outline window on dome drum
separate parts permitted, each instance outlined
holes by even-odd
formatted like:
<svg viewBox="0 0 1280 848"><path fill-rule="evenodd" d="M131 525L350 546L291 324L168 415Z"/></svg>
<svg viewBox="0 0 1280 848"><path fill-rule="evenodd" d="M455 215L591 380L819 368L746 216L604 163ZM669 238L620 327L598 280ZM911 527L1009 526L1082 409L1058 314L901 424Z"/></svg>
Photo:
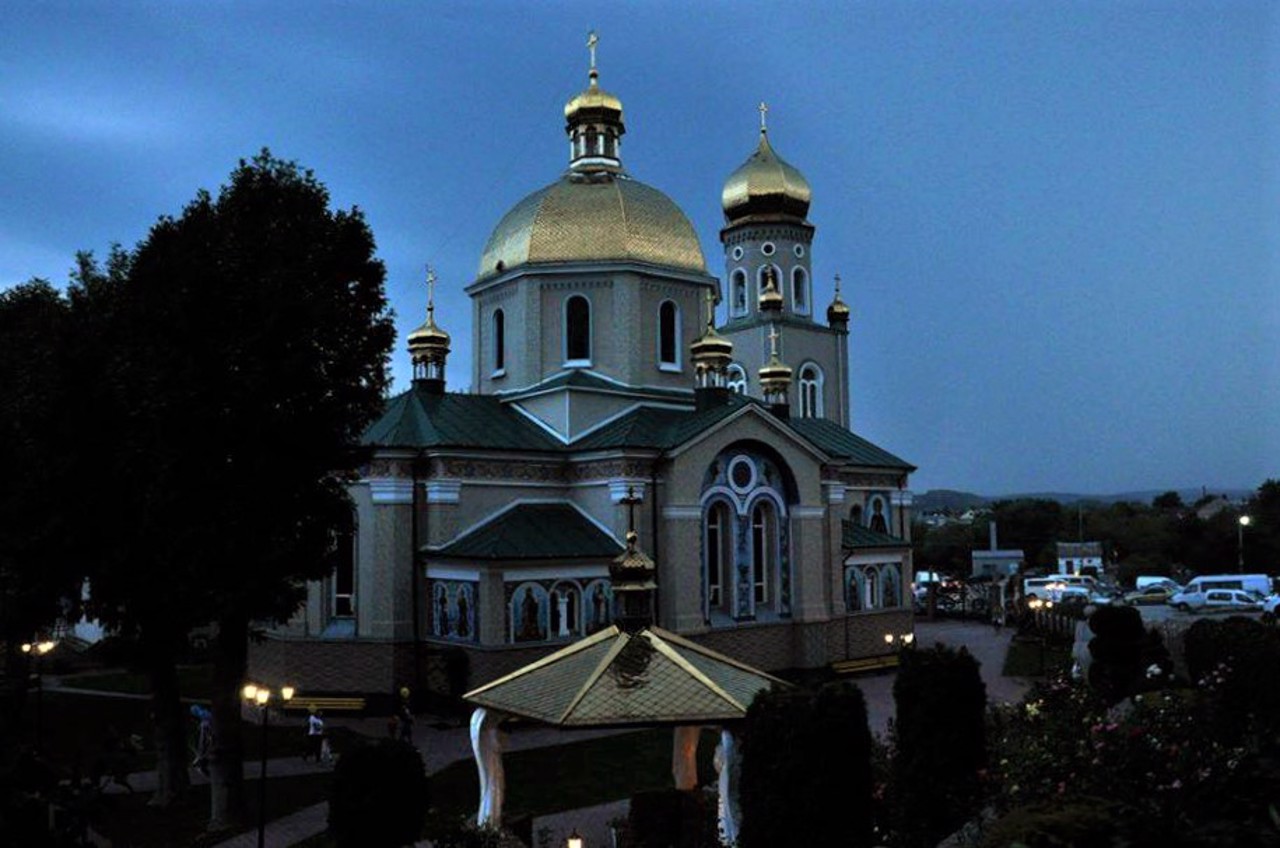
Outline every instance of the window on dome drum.
<svg viewBox="0 0 1280 848"><path fill-rule="evenodd" d="M745 272L739 269L733 273L731 285L731 316L744 316L747 311L747 289Z"/></svg>
<svg viewBox="0 0 1280 848"><path fill-rule="evenodd" d="M762 265L757 272L757 298L765 291L766 285L767 272L772 269L774 284L781 292L784 286L780 270L776 265Z"/></svg>
<svg viewBox="0 0 1280 848"><path fill-rule="evenodd" d="M792 274L792 304L793 308L796 312L805 313L809 312L807 293L807 277L803 268L794 268Z"/></svg>
<svg viewBox="0 0 1280 848"><path fill-rule="evenodd" d="M493 340L493 352L494 372L499 373L505 371L505 317L502 309L496 309L493 314L492 324Z"/></svg>
<svg viewBox="0 0 1280 848"><path fill-rule="evenodd" d="M662 302L659 308L659 338L658 342L659 356L659 365L673 368L678 367L678 311L674 302L668 300Z"/></svg>
<svg viewBox="0 0 1280 848"><path fill-rule="evenodd" d="M740 365L732 364L727 368L727 376L726 387L731 391L741 394L746 394L747 390L747 379L745 371Z"/></svg>
<svg viewBox="0 0 1280 848"><path fill-rule="evenodd" d="M800 417L805 418L822 417L823 413L822 404L822 371L815 365L811 363L803 366L800 371L799 384Z"/></svg>
<svg viewBox="0 0 1280 848"><path fill-rule="evenodd" d="M591 314L589 301L581 295L574 295L565 302L565 358L568 363L589 364L591 356Z"/></svg>
<svg viewBox="0 0 1280 848"><path fill-rule="evenodd" d="M771 506L766 502L757 502L752 510L751 537L752 585L755 605L761 605L769 603L769 576L773 569L773 559L774 541L776 537L775 520Z"/></svg>

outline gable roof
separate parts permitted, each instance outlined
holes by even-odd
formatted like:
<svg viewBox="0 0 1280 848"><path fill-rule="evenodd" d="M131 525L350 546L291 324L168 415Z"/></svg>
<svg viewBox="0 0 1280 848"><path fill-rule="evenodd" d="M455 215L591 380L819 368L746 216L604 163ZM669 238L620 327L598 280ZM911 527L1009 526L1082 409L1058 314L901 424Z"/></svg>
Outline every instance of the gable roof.
<svg viewBox="0 0 1280 848"><path fill-rule="evenodd" d="M842 520L842 548L847 549L878 548L910 548L910 543L902 539L880 533L864 526L848 520Z"/></svg>
<svg viewBox="0 0 1280 848"><path fill-rule="evenodd" d="M441 548L431 551L433 557L502 560L560 559L584 558L611 558L622 552L622 546L569 503L517 503Z"/></svg>
<svg viewBox="0 0 1280 848"><path fill-rule="evenodd" d="M382 447L455 447L535 450L558 450L559 443L515 410L495 396L452 393L432 393L416 383L411 389L390 399L382 416L366 430L361 440L364 445Z"/></svg>
<svg viewBox="0 0 1280 848"><path fill-rule="evenodd" d="M834 458L843 459L858 465L885 467L914 471L914 466L830 420L823 418L794 418L787 422L791 428Z"/></svg>
<svg viewBox="0 0 1280 848"><path fill-rule="evenodd" d="M660 628L650 627L635 633L624 632L615 625L463 695L471 703L562 727L593 727L711 723L742 718L755 694L783 681Z"/></svg>

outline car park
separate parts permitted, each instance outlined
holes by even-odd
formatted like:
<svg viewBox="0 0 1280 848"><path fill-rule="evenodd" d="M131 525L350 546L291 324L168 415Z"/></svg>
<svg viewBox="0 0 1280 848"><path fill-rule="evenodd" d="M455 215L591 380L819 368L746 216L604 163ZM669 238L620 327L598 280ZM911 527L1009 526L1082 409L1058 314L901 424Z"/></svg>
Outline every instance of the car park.
<svg viewBox="0 0 1280 848"><path fill-rule="evenodd" d="M1262 620L1264 623L1271 624L1276 622L1278 609L1280 609L1280 594L1272 594L1264 599L1262 609Z"/></svg>

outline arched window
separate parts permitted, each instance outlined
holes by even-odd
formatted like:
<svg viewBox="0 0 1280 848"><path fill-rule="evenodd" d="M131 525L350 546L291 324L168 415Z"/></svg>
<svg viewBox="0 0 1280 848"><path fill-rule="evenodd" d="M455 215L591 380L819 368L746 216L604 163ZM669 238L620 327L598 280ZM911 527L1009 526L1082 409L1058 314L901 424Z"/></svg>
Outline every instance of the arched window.
<svg viewBox="0 0 1280 848"><path fill-rule="evenodd" d="M509 614L511 642L544 641L549 638L548 626L549 622L549 597L546 589L536 583L531 582L518 585L511 597Z"/></svg>
<svg viewBox="0 0 1280 848"><path fill-rule="evenodd" d="M553 589L550 596L550 628L551 638L564 638L579 635L581 631L581 594L577 585L572 583L559 583Z"/></svg>
<svg viewBox="0 0 1280 848"><path fill-rule="evenodd" d="M591 317L589 300L581 295L574 295L565 302L565 353L566 365L589 365L591 357Z"/></svg>
<svg viewBox="0 0 1280 848"><path fill-rule="evenodd" d="M882 592L882 605L887 608L898 606L900 595L899 586L898 567L894 565L884 565L881 570Z"/></svg>
<svg viewBox="0 0 1280 848"><path fill-rule="evenodd" d="M846 576L846 607L849 612L861 611L864 595L862 574L858 568L848 568Z"/></svg>
<svg viewBox="0 0 1280 848"><path fill-rule="evenodd" d="M760 501L753 507L751 515L751 568L754 602L757 606L769 603L769 577L773 569L773 556L775 532L775 523L772 507L765 501Z"/></svg>
<svg viewBox="0 0 1280 848"><path fill-rule="evenodd" d="M679 368L679 354L678 333L679 322L678 309L673 301L667 300L662 302L659 308L658 358L660 367Z"/></svg>
<svg viewBox="0 0 1280 848"><path fill-rule="evenodd" d="M806 272L803 268L795 267L792 273L792 294L791 298L793 311L806 315L809 311L808 284Z"/></svg>
<svg viewBox="0 0 1280 848"><path fill-rule="evenodd" d="M880 585L878 569L873 566L868 566L864 569L862 582L865 590L863 607L867 609L875 609L880 607Z"/></svg>
<svg viewBox="0 0 1280 848"><path fill-rule="evenodd" d="M747 377L744 369L739 364L731 364L727 369L727 377L726 384L727 388L734 392L741 394L746 394L747 390Z"/></svg>
<svg viewBox="0 0 1280 848"><path fill-rule="evenodd" d="M805 418L823 417L822 390L822 373L818 366L812 363L807 363L800 369L799 383L800 417Z"/></svg>
<svg viewBox="0 0 1280 848"><path fill-rule="evenodd" d="M706 514L704 542L708 607L712 610L721 610L730 608L731 592L731 527L728 507L725 503L718 501L711 504Z"/></svg>
<svg viewBox="0 0 1280 848"><path fill-rule="evenodd" d="M733 272L731 280L731 290L730 313L732 317L746 316L748 309L746 275L744 271L740 269Z"/></svg>
<svg viewBox="0 0 1280 848"><path fill-rule="evenodd" d="M762 265L757 272L757 303L760 296L765 291L767 275L771 273L775 285L781 294L784 286L780 271L776 265Z"/></svg>
<svg viewBox="0 0 1280 848"><path fill-rule="evenodd" d="M493 314L492 322L493 370L495 375L505 373L505 317L502 309L496 309Z"/></svg>

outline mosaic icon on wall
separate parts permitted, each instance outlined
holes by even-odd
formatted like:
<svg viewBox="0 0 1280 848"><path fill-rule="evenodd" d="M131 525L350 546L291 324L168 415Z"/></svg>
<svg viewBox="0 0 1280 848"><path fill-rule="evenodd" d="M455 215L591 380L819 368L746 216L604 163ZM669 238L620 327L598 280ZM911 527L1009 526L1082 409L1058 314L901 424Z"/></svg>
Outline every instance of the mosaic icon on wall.
<svg viewBox="0 0 1280 848"><path fill-rule="evenodd" d="M433 580L431 584L431 595L432 601L430 610L431 632L436 637L461 641L476 641L475 596L476 584L464 581Z"/></svg>

